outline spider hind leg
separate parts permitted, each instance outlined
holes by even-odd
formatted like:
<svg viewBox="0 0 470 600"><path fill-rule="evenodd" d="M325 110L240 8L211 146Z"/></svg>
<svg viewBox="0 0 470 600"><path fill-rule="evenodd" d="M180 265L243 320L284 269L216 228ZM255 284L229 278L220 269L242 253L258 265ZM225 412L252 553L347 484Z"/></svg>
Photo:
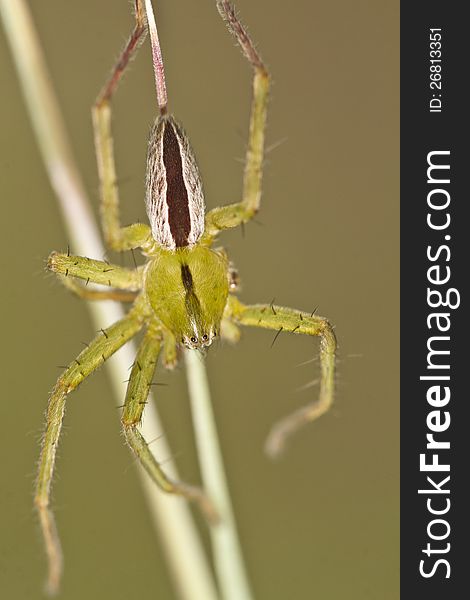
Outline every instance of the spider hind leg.
<svg viewBox="0 0 470 600"><path fill-rule="evenodd" d="M269 73L245 28L236 15L234 7L228 0L217 0L217 7L230 32L234 37L241 49L243 54L253 69L253 95L250 118L248 144L246 154L242 198L241 202L213 209L206 216L206 235L203 239L206 243L214 238L219 231L240 225L250 220L258 212L261 200L262 174L264 155L264 145L268 98L270 83Z"/></svg>
<svg viewBox="0 0 470 600"><path fill-rule="evenodd" d="M145 38L147 32L145 11L142 0L135 0L135 26L112 71L111 75L99 95L92 109L95 144L100 183L101 199L101 217L104 236L109 247L117 251L141 247L151 244L150 228L145 224L138 223L125 227L121 226L119 202L111 125L111 99L121 79L123 74Z"/></svg>

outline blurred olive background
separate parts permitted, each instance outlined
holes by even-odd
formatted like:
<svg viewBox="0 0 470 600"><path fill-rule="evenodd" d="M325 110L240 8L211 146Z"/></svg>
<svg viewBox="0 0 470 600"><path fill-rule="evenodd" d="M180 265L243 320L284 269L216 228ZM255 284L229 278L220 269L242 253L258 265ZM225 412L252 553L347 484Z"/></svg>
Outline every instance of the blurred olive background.
<svg viewBox="0 0 470 600"><path fill-rule="evenodd" d="M298 434L281 461L272 464L261 451L272 422L310 400L317 389L297 390L317 377L318 363L300 364L318 355L318 342L282 334L271 349L273 332L246 330L238 346L215 345L207 359L221 442L250 577L256 599L398 599L398 401L398 40L398 2L368 0L282 3L240 0L236 3L273 75L262 210L256 222L221 237L242 275L242 298L248 302L275 302L325 315L335 324L340 345L336 400L332 412ZM2 251L2 388L0 445L2 458L0 568L2 598L40 599L46 563L32 504L32 489L47 397L61 366L73 358L94 334L86 307L43 270L50 249L66 250L68 241L32 133L3 32L0 36ZM129 450L125 449L105 370L99 372L70 397L54 489L54 502L65 553L66 568L61 599L175 599L159 542L154 536ZM188 131L202 170L208 207L236 201L240 196L250 97L250 71L224 27L211 0L154 1L166 67L170 106ZM89 109L133 23L128 0L32 1L31 6L82 173L96 210L99 198ZM156 111L149 46L145 44L114 101L114 128L124 223L145 219L143 186L147 133ZM180 471L189 482L199 480L183 368L159 378L171 385L158 389L158 402Z"/></svg>

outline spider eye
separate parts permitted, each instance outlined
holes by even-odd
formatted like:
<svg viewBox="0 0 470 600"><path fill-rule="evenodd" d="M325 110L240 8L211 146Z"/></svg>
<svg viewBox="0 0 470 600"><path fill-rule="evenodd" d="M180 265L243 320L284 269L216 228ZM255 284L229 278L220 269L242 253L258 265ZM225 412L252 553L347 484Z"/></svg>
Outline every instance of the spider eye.
<svg viewBox="0 0 470 600"><path fill-rule="evenodd" d="M202 337L203 341L207 341L208 339L208 335L206 334L205 333Z"/></svg>
<svg viewBox="0 0 470 600"><path fill-rule="evenodd" d="M193 336L193 337L190 338L190 341L193 343L197 343L197 338Z"/></svg>
<svg viewBox="0 0 470 600"><path fill-rule="evenodd" d="M184 345L185 341L185 338L183 337L182 336L181 341Z"/></svg>

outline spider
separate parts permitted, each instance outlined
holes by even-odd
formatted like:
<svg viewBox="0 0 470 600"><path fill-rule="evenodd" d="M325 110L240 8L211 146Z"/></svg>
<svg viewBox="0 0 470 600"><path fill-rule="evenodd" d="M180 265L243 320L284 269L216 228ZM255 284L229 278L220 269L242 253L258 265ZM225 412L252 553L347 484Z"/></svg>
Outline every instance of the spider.
<svg viewBox="0 0 470 600"><path fill-rule="evenodd" d="M280 454L288 437L306 422L312 421L327 411L333 401L336 338L329 320L314 314L270 304L245 305L236 296L238 277L223 248L213 246L220 232L246 223L258 212L260 203L266 115L270 76L253 43L228 0L217 0L217 8L253 70L253 95L241 202L205 211L203 189L195 158L184 130L167 109L167 97L162 57L150 0L135 0L135 26L108 80L93 106L93 123L101 193L101 212L103 232L109 248L116 251L139 249L146 258L145 265L131 269L86 257L54 252L48 257L47 268L58 275L62 282L81 298L92 300L111 300L130 303L131 307L124 318L104 330L72 361L57 381L50 396L40 460L35 499L49 563L49 581L57 583L61 568L61 552L53 515L49 507L56 451L61 430L67 396L122 346L142 330L144 334L131 371L121 419L125 439L152 480L166 492L181 495L196 502L210 520L215 518L211 503L198 487L170 479L155 459L139 429L146 400L159 357L166 368L175 367L181 346L193 351L206 349L217 336L236 342L240 336L239 325L248 326L319 337L321 370L319 398L281 421L273 428L267 441L268 454ZM148 28L150 35L159 113L151 129L148 144L145 200L150 226L139 223L121 227L111 128L111 99L126 68L146 36ZM91 289L86 286L89 282L110 288Z"/></svg>

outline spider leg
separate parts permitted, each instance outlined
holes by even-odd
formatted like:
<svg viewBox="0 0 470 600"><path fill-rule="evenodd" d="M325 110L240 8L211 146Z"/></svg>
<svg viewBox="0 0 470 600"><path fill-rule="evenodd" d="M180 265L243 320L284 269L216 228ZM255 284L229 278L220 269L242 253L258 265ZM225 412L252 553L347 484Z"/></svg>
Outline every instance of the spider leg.
<svg viewBox="0 0 470 600"><path fill-rule="evenodd" d="M137 270L132 270L102 261L86 258L88 257L74 256L53 252L48 256L47 268L56 273L65 277L72 277L82 279L88 282L104 285L122 290L138 291L142 288L141 277L141 271Z"/></svg>
<svg viewBox="0 0 470 600"><path fill-rule="evenodd" d="M197 503L210 522L215 522L217 518L215 510L209 500L201 489L182 482L174 481L166 475L150 450L149 446L140 432L139 427L159 355L161 347L161 336L160 332L149 329L143 339L133 366L128 386L122 418L123 430L127 442L143 467L155 483L165 492L182 496Z"/></svg>
<svg viewBox="0 0 470 600"><path fill-rule="evenodd" d="M145 38L146 34L146 16L141 0L135 0L135 16L136 22L133 30L112 71L111 75L99 95L92 109L94 133L101 192L101 214L103 231L106 241L110 248L117 251L140 247L151 239L149 225L137 223L126 227L121 227L120 218L119 203L111 127L111 112L110 101L126 68Z"/></svg>
<svg viewBox="0 0 470 600"><path fill-rule="evenodd" d="M235 324L231 318L225 315L222 319L220 327L220 334L222 339L234 344L240 340L241 334L239 327Z"/></svg>
<svg viewBox="0 0 470 600"><path fill-rule="evenodd" d="M206 240L209 241L221 230L237 226L250 220L259 210L261 195L262 173L267 105L270 81L270 76L246 30L237 17L233 5L226 0L217 0L217 7L228 28L240 46L243 54L252 66L254 72L253 81L253 96L250 120L248 145L246 155L243 185L243 194L241 202L213 209L206 215Z"/></svg>
<svg viewBox="0 0 470 600"><path fill-rule="evenodd" d="M319 398L314 402L299 409L276 424L272 429L266 442L266 452L273 457L278 456L284 448L287 438L308 422L313 421L328 411L333 401L334 393L334 383L336 340L333 328L327 319L292 309L270 305L244 305L231 295L229 302L229 306L232 318L236 323L249 326L266 328L286 332L320 337L320 355L321 373Z"/></svg>
<svg viewBox="0 0 470 600"><path fill-rule="evenodd" d="M137 297L138 293L133 291L113 290L103 290L89 289L70 278L59 275L59 279L65 287L81 299L95 301L109 300L127 303L132 303Z"/></svg>
<svg viewBox="0 0 470 600"><path fill-rule="evenodd" d="M162 332L163 336L163 363L166 369L173 369L177 365L178 359L178 348L176 338L174 334L168 329L164 328Z"/></svg>
<svg viewBox="0 0 470 600"><path fill-rule="evenodd" d="M57 532L53 514L49 507L51 483L53 476L56 453L64 415L66 397L73 390L115 352L137 333L143 327L140 319L131 311L128 315L99 334L78 356L58 379L50 397L47 411L46 426L40 457L35 499L35 503L38 513L48 559L48 590L52 593L57 592L59 586L62 569L62 556L60 542Z"/></svg>

